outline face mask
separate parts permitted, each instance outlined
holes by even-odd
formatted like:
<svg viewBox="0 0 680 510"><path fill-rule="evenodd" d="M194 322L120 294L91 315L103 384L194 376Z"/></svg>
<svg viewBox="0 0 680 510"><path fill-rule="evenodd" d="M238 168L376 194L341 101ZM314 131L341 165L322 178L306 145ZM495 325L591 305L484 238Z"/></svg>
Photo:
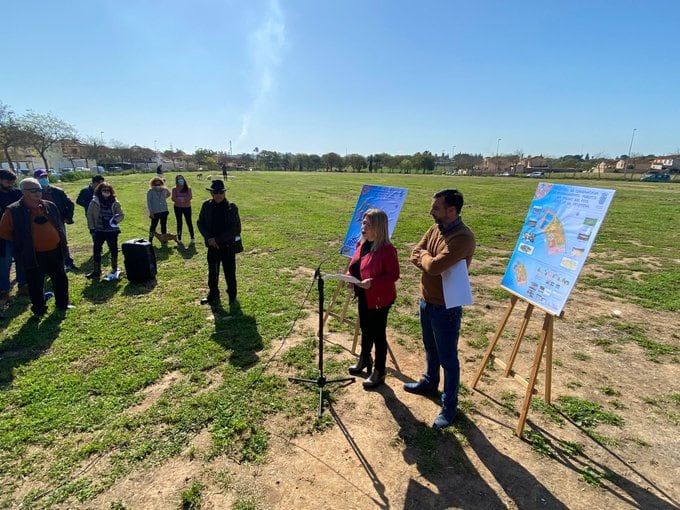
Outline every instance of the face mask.
<svg viewBox="0 0 680 510"><path fill-rule="evenodd" d="M178 179L177 183L179 184L177 185L183 186L185 183L184 179Z"/></svg>
<svg viewBox="0 0 680 510"><path fill-rule="evenodd" d="M162 187L161 185L154 185L154 189L157 191L160 191Z"/></svg>
<svg viewBox="0 0 680 510"><path fill-rule="evenodd" d="M42 178L38 179L38 181L43 188L48 186L49 184L49 179L47 178Z"/></svg>

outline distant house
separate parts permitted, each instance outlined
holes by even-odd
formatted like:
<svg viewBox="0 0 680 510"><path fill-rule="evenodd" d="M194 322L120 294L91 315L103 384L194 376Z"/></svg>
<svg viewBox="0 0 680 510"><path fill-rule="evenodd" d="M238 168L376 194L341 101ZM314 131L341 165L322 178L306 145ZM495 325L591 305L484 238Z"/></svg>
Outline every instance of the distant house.
<svg viewBox="0 0 680 510"><path fill-rule="evenodd" d="M521 174L526 173L533 171L544 171L550 169L547 160L542 156L529 156L522 159L517 163L513 167L513 173L517 174Z"/></svg>
<svg viewBox="0 0 680 510"><path fill-rule="evenodd" d="M651 162L650 169L665 172L671 173L675 173L680 172L680 156L665 156L655 159Z"/></svg>

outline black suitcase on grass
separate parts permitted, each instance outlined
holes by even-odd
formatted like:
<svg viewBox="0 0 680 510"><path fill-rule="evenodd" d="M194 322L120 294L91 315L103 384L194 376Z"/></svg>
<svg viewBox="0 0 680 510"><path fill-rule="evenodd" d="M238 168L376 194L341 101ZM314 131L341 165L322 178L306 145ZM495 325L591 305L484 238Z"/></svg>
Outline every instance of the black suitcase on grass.
<svg viewBox="0 0 680 510"><path fill-rule="evenodd" d="M136 283L142 283L151 280L156 276L157 268L155 252L151 243L145 239L133 239L123 243L122 246L126 276L129 281Z"/></svg>

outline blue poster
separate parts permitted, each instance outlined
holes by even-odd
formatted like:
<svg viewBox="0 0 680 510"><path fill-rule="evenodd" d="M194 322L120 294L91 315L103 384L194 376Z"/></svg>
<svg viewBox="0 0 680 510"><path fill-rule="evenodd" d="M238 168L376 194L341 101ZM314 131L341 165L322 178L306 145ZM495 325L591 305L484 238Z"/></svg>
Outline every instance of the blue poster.
<svg viewBox="0 0 680 510"><path fill-rule="evenodd" d="M361 236L361 222L364 214L368 209L375 208L383 210L388 215L388 232L390 239L396 224L405 199L409 189L382 186L364 185L363 186L347 231L340 253L347 257L351 257Z"/></svg>
<svg viewBox="0 0 680 510"><path fill-rule="evenodd" d="M539 183L514 250L501 283L503 288L553 315L560 315L575 284L614 195L613 190L544 183Z"/></svg>

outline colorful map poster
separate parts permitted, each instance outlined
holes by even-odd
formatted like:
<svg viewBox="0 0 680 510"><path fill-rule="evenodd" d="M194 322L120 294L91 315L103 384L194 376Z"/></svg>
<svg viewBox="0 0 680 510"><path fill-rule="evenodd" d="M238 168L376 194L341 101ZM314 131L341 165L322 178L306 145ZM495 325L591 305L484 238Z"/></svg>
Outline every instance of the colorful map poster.
<svg viewBox="0 0 680 510"><path fill-rule="evenodd" d="M388 232L390 239L396 224L401 210L409 189L382 186L364 185L363 186L347 231L340 253L347 257L351 257L361 236L361 223L364 213L371 208L375 208L383 210L388 215Z"/></svg>
<svg viewBox="0 0 680 510"><path fill-rule="evenodd" d="M575 284L614 195L613 190L544 183L539 183L514 250L501 283L503 288L553 315L560 315Z"/></svg>

